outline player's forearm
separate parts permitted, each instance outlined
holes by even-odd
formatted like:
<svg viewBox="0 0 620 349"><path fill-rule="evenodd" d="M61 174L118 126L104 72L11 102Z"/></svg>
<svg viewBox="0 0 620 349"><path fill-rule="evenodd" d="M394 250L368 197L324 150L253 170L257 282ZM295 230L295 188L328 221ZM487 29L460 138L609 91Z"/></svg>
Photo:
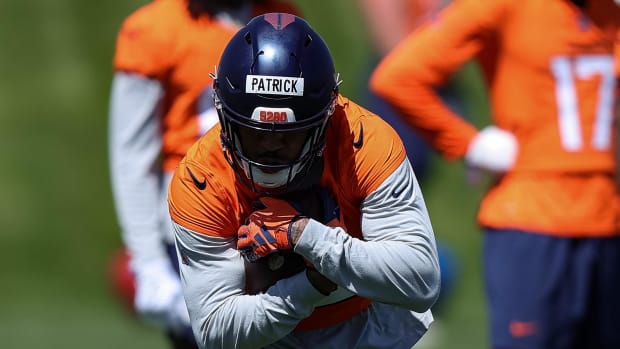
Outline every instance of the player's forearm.
<svg viewBox="0 0 620 349"><path fill-rule="evenodd" d="M310 220L295 247L295 251L309 260L325 276L339 285L359 295L382 302L399 305L418 311L426 311L436 298L439 290L439 268L433 233L420 191L408 161L404 161L398 169L370 196L364 201L362 209L362 228L365 240L353 238L340 228L330 228L314 220Z"/></svg>
<svg viewBox="0 0 620 349"><path fill-rule="evenodd" d="M419 132L430 145L448 159L457 159L464 155L470 141L476 133L476 128L454 112L450 108L442 99L437 91L437 87L425 81L417 75L417 71L408 72L407 67L400 66L398 62L388 61L382 63L379 69L375 71L371 80L371 89L384 99L398 111L404 121Z"/></svg>
<svg viewBox="0 0 620 349"><path fill-rule="evenodd" d="M217 238L193 232L173 222L177 242L177 246L182 263L180 265L186 301L195 335L208 348L260 347L276 341L284 337L294 329L298 322L311 314L316 304L325 297L312 286L304 272L279 281L262 294L252 295L245 295L245 271L242 258L236 249L234 239Z"/></svg>
<svg viewBox="0 0 620 349"><path fill-rule="evenodd" d="M231 294L215 304L215 310L206 317L197 319L199 337L206 348L246 348L263 347L282 339L292 332L300 321L311 314L315 306L308 306L310 297L321 300L324 296L309 286L309 282L304 273L300 273L292 277L279 281L264 294L252 295ZM304 289L311 293L309 297L303 294ZM192 306L189 301L188 307ZM306 299L300 302L302 298Z"/></svg>
<svg viewBox="0 0 620 349"><path fill-rule="evenodd" d="M471 140L477 132L475 127L454 113L442 100L437 90L453 77L454 72L458 71L467 62L476 57L486 35L492 32L494 19L490 20L484 16L470 11L465 13L462 8L444 11L451 15L442 15L440 21L417 32L409 34L400 45L382 60L373 73L369 83L372 90L399 111L405 121L421 133L434 148L448 159L458 159L464 155ZM452 2L449 8L465 6L459 2ZM476 25L463 26L461 22L481 22Z"/></svg>
<svg viewBox="0 0 620 349"><path fill-rule="evenodd" d="M435 253L426 241L425 246L391 241L364 241L351 237L339 228L327 227L316 221L311 221L295 250L314 264L315 268L330 280L356 294L381 302L400 305L421 312L427 310L435 300L438 289L438 268Z"/></svg>
<svg viewBox="0 0 620 349"><path fill-rule="evenodd" d="M164 214L160 212L161 196L161 189L159 185L159 177L154 174L142 174L143 168L124 154L117 154L112 163L112 184L116 210L122 233L122 238L132 257L132 266L140 265L146 263L150 260L165 258L166 254L162 246L162 237L160 221L158 219Z"/></svg>
<svg viewBox="0 0 620 349"><path fill-rule="evenodd" d="M428 309L438 297L440 285L440 270L434 234L419 184L416 179L409 161L405 159L401 165L370 195L362 203L362 230L365 239L372 242L370 250L377 254L369 255L369 264L376 265L375 278L389 280L386 292L390 291L399 304L420 312Z"/></svg>
<svg viewBox="0 0 620 349"><path fill-rule="evenodd" d="M164 212L160 208L163 200L161 184L162 173L158 172L156 164L161 148L161 137L159 133L159 120L155 112L161 91L158 83L139 76L123 73L117 73L114 78L111 97L109 139L111 180L117 214L123 235L123 239L132 256L132 267L167 257L161 243L162 239L160 220Z"/></svg>

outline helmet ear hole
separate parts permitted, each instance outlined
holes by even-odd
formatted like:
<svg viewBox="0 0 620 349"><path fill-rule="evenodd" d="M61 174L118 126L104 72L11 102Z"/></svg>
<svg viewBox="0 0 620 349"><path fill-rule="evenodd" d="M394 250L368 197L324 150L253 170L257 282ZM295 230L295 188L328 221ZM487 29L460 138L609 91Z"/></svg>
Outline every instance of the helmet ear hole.
<svg viewBox="0 0 620 349"><path fill-rule="evenodd" d="M312 42L312 38L309 34L308 36L307 34L306 39L304 43L304 47L308 47Z"/></svg>
<svg viewBox="0 0 620 349"><path fill-rule="evenodd" d="M250 32L247 32L244 37L245 40L247 44L251 44L252 43L252 39L251 34Z"/></svg>

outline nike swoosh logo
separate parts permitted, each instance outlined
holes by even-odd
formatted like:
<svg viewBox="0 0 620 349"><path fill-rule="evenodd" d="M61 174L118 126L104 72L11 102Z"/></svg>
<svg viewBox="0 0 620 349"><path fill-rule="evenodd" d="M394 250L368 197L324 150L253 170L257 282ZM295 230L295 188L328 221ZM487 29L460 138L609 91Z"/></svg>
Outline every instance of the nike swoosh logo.
<svg viewBox="0 0 620 349"><path fill-rule="evenodd" d="M196 187L200 190L204 190L206 187L207 183L205 178L204 177L202 181L199 181L195 175L192 172L189 167L186 167L187 170L192 180Z"/></svg>
<svg viewBox="0 0 620 349"><path fill-rule="evenodd" d="M362 147L363 143L363 124L360 123L360 128L359 132L358 139L352 143L354 147L358 149Z"/></svg>
<svg viewBox="0 0 620 349"><path fill-rule="evenodd" d="M532 322L514 321L514 320L509 323L509 331L511 335L515 338L519 338L531 336L537 333L537 326L536 322Z"/></svg>

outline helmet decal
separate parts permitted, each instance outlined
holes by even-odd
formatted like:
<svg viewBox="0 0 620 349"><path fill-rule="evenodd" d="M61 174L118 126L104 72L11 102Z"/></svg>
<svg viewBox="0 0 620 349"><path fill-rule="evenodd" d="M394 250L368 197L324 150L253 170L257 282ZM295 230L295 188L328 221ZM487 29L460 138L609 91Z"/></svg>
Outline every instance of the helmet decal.
<svg viewBox="0 0 620 349"><path fill-rule="evenodd" d="M255 94L285 95L292 96L303 96L304 88L304 79L302 78L275 76L253 75L247 75L246 80L246 87L245 92Z"/></svg>
<svg viewBox="0 0 620 349"><path fill-rule="evenodd" d="M290 108L276 108L256 107L250 119L263 122L294 122L296 121L294 113Z"/></svg>
<svg viewBox="0 0 620 349"><path fill-rule="evenodd" d="M274 27L275 29L280 30L284 28L295 21L295 16L290 14L282 13L269 13L264 15L264 19Z"/></svg>

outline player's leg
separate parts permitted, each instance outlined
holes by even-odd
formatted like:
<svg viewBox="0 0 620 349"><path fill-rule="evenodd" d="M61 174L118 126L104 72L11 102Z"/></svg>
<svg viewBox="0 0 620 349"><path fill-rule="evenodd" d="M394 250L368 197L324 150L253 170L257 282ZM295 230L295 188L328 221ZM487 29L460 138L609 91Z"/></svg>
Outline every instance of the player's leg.
<svg viewBox="0 0 620 349"><path fill-rule="evenodd" d="M572 244L571 240L512 230L501 230L487 229L484 238L484 271L489 315L491 344L493 349L573 349L572 344L575 339L576 326L571 317L575 310L575 299L584 297L585 288L572 290L577 278L573 267Z"/></svg>
<svg viewBox="0 0 620 349"><path fill-rule="evenodd" d="M589 306L587 317L583 319L582 324L581 335L575 348L615 349L620 347L620 237L592 239L584 239L581 245L582 253L592 255L592 267L594 271L591 277L583 282L587 285L591 285L592 291L587 301Z"/></svg>

